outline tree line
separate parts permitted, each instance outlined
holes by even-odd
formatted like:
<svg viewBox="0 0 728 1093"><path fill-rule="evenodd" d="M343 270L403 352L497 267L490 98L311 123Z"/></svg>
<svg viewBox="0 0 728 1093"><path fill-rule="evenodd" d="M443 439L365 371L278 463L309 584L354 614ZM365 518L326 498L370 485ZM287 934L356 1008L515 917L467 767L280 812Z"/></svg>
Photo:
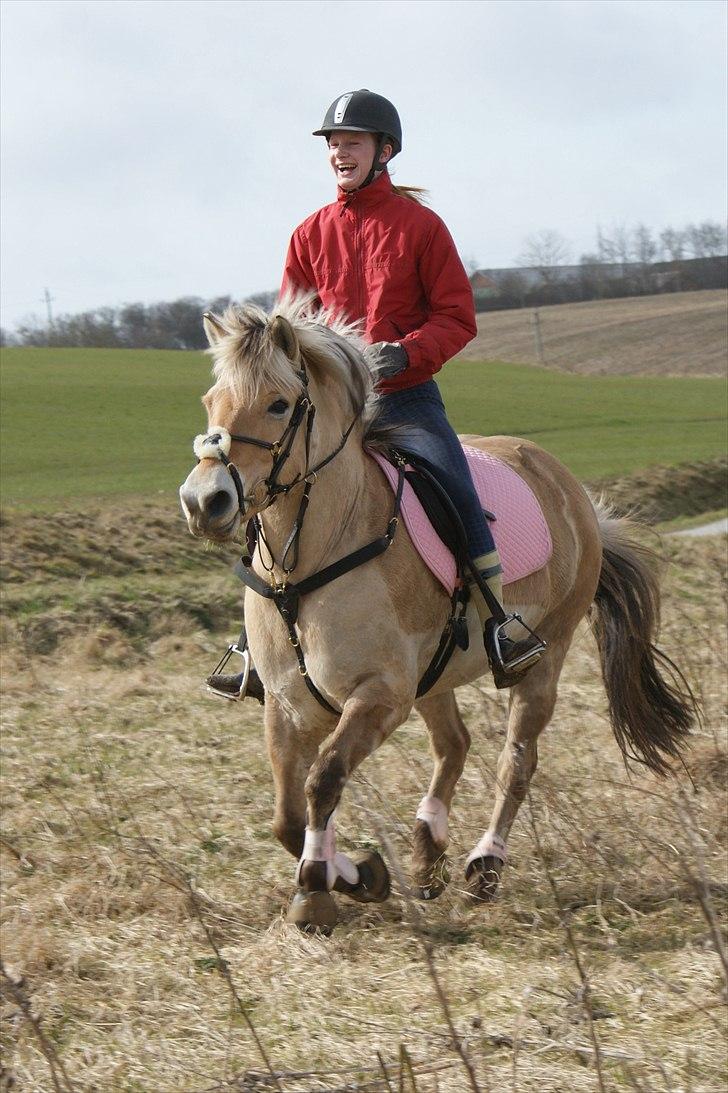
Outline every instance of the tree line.
<svg viewBox="0 0 728 1093"><path fill-rule="evenodd" d="M172 301L149 304L131 303L118 308L104 307L75 314L60 315L50 323L34 318L19 326L15 332L2 331L2 346L31 346L200 350L208 347L202 324L202 315L209 310L219 313L235 301L229 295L207 300L192 295ZM269 310L277 298L276 291L253 294L246 299Z"/></svg>
<svg viewBox="0 0 728 1093"><path fill-rule="evenodd" d="M677 230L669 227L656 234L642 223L631 229L619 224L608 230L598 229L594 250L580 255L578 263L570 265L571 245L559 232L545 230L528 237L513 269L483 270L473 259L467 262L477 310L481 311L664 292L726 287L728 283L728 230L718 222L706 221ZM169 302L127 304L119 308L107 307L59 316L49 323L33 317L11 332L0 330L0 345L200 350L208 347L200 319L206 310L219 312L235 301L228 295L208 300L191 295ZM272 290L251 295L246 299L268 309L274 304L278 294Z"/></svg>
<svg viewBox="0 0 728 1093"><path fill-rule="evenodd" d="M469 263L477 310L490 310L565 302L712 288L728 288L728 228L718 222L705 221L679 229L668 227L657 233L642 223L632 228L618 224L609 230L598 229L594 249L579 256L577 264L570 264L572 249L568 240L560 232L545 230L527 237L514 269L480 270L475 262Z"/></svg>

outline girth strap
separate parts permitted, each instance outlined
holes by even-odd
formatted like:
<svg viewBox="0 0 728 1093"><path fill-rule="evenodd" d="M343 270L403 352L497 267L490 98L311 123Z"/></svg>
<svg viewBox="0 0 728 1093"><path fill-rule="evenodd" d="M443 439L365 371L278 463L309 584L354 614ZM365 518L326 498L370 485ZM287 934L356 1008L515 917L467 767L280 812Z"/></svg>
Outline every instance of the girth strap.
<svg viewBox="0 0 728 1093"><path fill-rule="evenodd" d="M456 589L451 599L452 613L446 624L433 657L419 683L415 697L421 697L431 689L443 673L456 647L466 651L470 643L465 614L470 595L467 585Z"/></svg>

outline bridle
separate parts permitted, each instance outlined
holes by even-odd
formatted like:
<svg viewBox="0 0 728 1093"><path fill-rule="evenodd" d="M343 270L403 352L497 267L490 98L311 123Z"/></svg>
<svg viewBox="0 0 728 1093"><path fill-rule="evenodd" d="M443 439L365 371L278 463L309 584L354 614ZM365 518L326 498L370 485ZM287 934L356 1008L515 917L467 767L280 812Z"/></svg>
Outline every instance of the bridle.
<svg viewBox="0 0 728 1093"><path fill-rule="evenodd" d="M245 495L239 470L228 454L232 442L252 445L270 451L272 460L271 471L264 481L266 488L266 495L257 507L261 511L271 505L278 496L289 494L298 484L305 483L299 508L292 530L284 547L281 567L287 575L294 569L298 558L298 542L311 491L318 473L341 452L361 415L361 407L354 415L336 447L314 466L310 466L310 448L316 409L308 393L308 376L305 367L295 373L303 384L303 391L296 401L287 425L277 441L270 442L251 436L231 433L219 426L213 426L207 433L195 438L194 450L199 462L203 458L218 458L228 470L236 490L239 512L242 518L246 518L246 502L251 501ZM288 482L279 482L279 476L291 453L298 431L305 419L305 469ZM258 534L263 533L257 515L255 519ZM292 566L287 565L288 555L293 548Z"/></svg>
<svg viewBox="0 0 728 1093"><path fill-rule="evenodd" d="M235 487L241 516L246 516L246 498L241 477L237 467L229 455L230 442L248 444L270 451L272 459L270 474L264 480L267 492L260 507L265 509L280 495L285 495L302 482L311 488L318 472L332 460L343 449L362 411L357 412L344 432L338 445L323 459L314 466L310 467L310 447L316 409L308 394L308 377L304 368L296 373L303 384L304 390L297 400L285 429L277 441L271 442L251 436L231 433L219 426L212 426L208 432L195 438L194 449L197 459L216 457L225 465L233 480ZM279 476L291 453L296 436L305 417L305 470L286 483L279 482Z"/></svg>

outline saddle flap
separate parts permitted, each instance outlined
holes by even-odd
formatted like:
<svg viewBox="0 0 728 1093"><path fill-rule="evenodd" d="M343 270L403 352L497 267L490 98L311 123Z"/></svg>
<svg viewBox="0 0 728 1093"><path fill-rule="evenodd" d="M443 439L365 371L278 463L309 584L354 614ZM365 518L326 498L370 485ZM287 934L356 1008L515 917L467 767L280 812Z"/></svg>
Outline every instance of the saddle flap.
<svg viewBox="0 0 728 1093"><path fill-rule="evenodd" d="M459 560L467 557L467 541L463 526L452 502L429 474L423 474L420 467L412 461L409 453L404 453L411 464L405 472L405 478L412 488L435 532L450 552Z"/></svg>

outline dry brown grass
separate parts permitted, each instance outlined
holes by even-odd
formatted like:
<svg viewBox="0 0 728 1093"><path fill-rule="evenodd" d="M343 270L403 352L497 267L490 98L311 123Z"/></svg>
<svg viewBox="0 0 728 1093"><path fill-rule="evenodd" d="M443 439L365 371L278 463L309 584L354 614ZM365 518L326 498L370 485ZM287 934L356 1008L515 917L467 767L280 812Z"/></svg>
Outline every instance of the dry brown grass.
<svg viewBox="0 0 728 1093"><path fill-rule="evenodd" d="M701 291L540 307L539 312L546 367L587 374L684 375L726 375L727 297L725 290ZM533 331L532 308L478 314L478 335L460 355L466 359L538 364Z"/></svg>
<svg viewBox="0 0 728 1093"><path fill-rule="evenodd" d="M56 1067L57 1088L87 1093L276 1089L261 1053L261 1045L285 1093L322 1090L452 1092L473 1088L461 1056L465 1054L480 1090L560 1091L635 1089L715 1093L725 1089L725 979L717 949L727 896L724 540L670 542L663 645L685 670L704 704L705 720L686 759L688 774L666 782L623 766L609 729L593 642L584 629L569 656L554 722L542 739L540 768L513 832L502 896L492 908L472 908L462 894L462 860L487 823L505 719L505 697L486 686L463 687L459 697L474 743L452 816L452 882L444 897L413 915L400 883L386 905L365 907L340 900L341 923L330 941L298 935L283 922L295 865L270 834L272 788L257 705L238 708L206 696L199 682L221 647L220 616L228 612L227 634L234 632L236 589L214 557L162 571L140 566L132 576L99 574L74 591L70 574L47 581L39 551L32 552L28 599L15 584L4 645L3 952L10 979L3 1010L4 1082L14 1075L17 1089L46 1093L54 1087L49 1061L18 992L69 1079ZM342 845L377 844L380 831L406 870L415 808L430 775L423 723L415 716L365 765L341 811ZM52 652L28 662L28 626L34 612L40 617L66 612ZM461 1050L456 1050L426 962L429 950ZM221 601L202 621L185 604ZM134 625L118 610L122 592Z"/></svg>

